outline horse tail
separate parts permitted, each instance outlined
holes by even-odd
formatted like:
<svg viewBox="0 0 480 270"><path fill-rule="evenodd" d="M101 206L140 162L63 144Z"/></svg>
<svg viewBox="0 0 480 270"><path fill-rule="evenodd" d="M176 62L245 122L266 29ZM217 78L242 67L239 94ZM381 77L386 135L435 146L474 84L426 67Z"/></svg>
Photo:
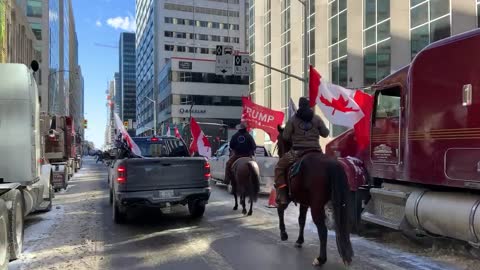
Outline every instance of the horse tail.
<svg viewBox="0 0 480 270"><path fill-rule="evenodd" d="M335 161L329 167L330 184L332 191L332 204L334 212L335 226L337 249L345 264L350 264L354 255L350 239L348 201L349 187L346 174L341 164Z"/></svg>
<svg viewBox="0 0 480 270"><path fill-rule="evenodd" d="M260 174L258 164L254 161L249 161L248 164L249 169L250 181L251 188L249 188L250 194L249 194L252 201L255 202L257 201L259 192L260 190Z"/></svg>

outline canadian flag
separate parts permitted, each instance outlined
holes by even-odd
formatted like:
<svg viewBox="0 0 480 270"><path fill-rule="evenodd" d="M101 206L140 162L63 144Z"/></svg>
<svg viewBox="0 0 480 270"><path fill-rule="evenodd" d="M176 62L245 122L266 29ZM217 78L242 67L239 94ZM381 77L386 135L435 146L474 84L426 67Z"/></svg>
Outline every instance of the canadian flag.
<svg viewBox="0 0 480 270"><path fill-rule="evenodd" d="M174 131L175 135L176 138L181 139L181 136L179 131L177 127L174 127Z"/></svg>
<svg viewBox="0 0 480 270"><path fill-rule="evenodd" d="M117 113L114 113L115 124L117 129L122 135L123 139L125 139L129 147L134 154L138 156L142 157L140 148L138 146L132 139L125 128L122 122Z"/></svg>
<svg viewBox="0 0 480 270"><path fill-rule="evenodd" d="M191 134L193 138L192 142L190 146L190 153L192 154L196 152L197 152L202 156L209 158L211 157L211 147L210 143L198 124L192 116L190 122Z"/></svg>
<svg viewBox="0 0 480 270"><path fill-rule="evenodd" d="M317 104L326 118L332 123L337 125L349 127L354 127L358 146L360 150L368 146L369 140L369 128L370 116L372 111L373 101L373 97L360 90L351 90L323 81L321 75L317 72L313 66L310 66L310 77L309 86L310 106L312 107Z"/></svg>

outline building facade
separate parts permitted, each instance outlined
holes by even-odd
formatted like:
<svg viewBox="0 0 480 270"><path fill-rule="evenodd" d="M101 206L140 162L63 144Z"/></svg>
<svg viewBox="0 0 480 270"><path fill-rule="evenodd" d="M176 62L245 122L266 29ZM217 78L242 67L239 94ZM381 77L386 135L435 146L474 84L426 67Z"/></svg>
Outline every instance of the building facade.
<svg viewBox="0 0 480 270"><path fill-rule="evenodd" d="M183 123L188 123L190 116L194 117L198 122L208 122L214 120L220 120L231 128L234 128L239 122L242 110L242 96L248 96L248 86L249 82L248 77L232 76L219 76L215 74L215 60L207 59L187 59L180 57L171 57L160 73L159 78L160 82L159 87L157 109L158 114L157 121L164 130L166 124L182 127Z"/></svg>
<svg viewBox="0 0 480 270"><path fill-rule="evenodd" d="M137 83L140 87L137 96L139 128L136 134L151 134L153 126L153 103L148 98L155 100L157 105L157 127L162 126L163 122L176 121L185 117L167 115L162 111L165 104L180 106L181 100L175 101L176 93L179 83L190 86L195 92L189 95L202 96L226 96L222 90L223 82L238 80L234 78L206 78L202 79L192 76L214 76L215 58L215 49L217 45L230 45L236 50L242 52L246 50L246 6L244 1L236 0L190 0L176 1L172 0L146 1L139 1L137 3L137 49L137 68L146 70L138 72ZM181 78L170 78L172 89L166 87L165 75L169 72L181 72ZM179 63L175 58L184 58L191 70L177 70ZM232 93L231 99L236 99L243 94L245 86L239 84L237 88L238 92ZM152 77L146 77L142 74L151 72ZM175 113L175 108L171 107L168 111ZM148 57L154 60L148 63ZM198 67L206 68L201 71ZM210 89L217 89L211 93ZM238 114L236 119L241 118ZM200 75L194 73L205 74Z"/></svg>
<svg viewBox="0 0 480 270"><path fill-rule="evenodd" d="M49 56L50 52L49 48L50 44L49 11L49 4L50 0L25 0L27 18L31 28L35 35L36 39L34 46L39 53L36 59L40 65L37 77L37 83L41 99L41 103L40 110L47 113L49 105L49 84L50 58ZM55 47L54 41L52 41L53 46Z"/></svg>
<svg viewBox="0 0 480 270"><path fill-rule="evenodd" d="M446 37L464 32L479 27L479 0L404 0L400 1L386 0L329 0L322 1L306 0L308 41L307 61L319 71L323 78L327 78L330 82L350 88L365 88L382 79L391 73L409 64L415 55L428 44ZM249 33L250 37L254 36L254 42L250 41L250 53L254 59L298 76L303 76L303 10L304 6L298 1L292 0L250 0ZM289 96L296 102L303 93L302 82L269 69L257 66L251 78L251 94L257 103L279 110L287 111ZM331 135L329 139L321 140L323 146L331 139L346 130L342 127L330 125ZM256 139L258 143L271 144L270 139L262 132L256 131Z"/></svg>
<svg viewBox="0 0 480 270"><path fill-rule="evenodd" d="M25 15L25 4L20 1L8 0L0 0L0 63L21 63L30 66L31 61L37 59L38 53L35 49L35 35L30 27L30 26Z"/></svg>
<svg viewBox="0 0 480 270"><path fill-rule="evenodd" d="M120 95L120 112L119 116L124 122L128 122L128 128L133 133L136 127L136 71L135 38L135 33L121 33L119 44L119 69L120 91L116 94Z"/></svg>

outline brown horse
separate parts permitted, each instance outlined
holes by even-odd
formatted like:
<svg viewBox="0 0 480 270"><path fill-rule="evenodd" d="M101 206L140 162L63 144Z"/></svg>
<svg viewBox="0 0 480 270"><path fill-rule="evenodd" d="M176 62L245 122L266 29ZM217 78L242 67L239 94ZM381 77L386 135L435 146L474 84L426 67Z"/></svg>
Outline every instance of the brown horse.
<svg viewBox="0 0 480 270"><path fill-rule="evenodd" d="M348 186L347 177L343 168L336 160L327 157L319 152L312 152L303 155L300 171L289 183L292 199L300 204L300 212L298 220L300 227L299 235L296 243L296 247L301 247L304 242L304 230L308 208L311 207L311 215L314 223L315 223L320 240L320 252L319 257L314 260L313 265L320 266L326 263L327 259L326 249L327 239L327 228L325 224L325 205L331 200L333 205L334 213L337 249L345 265L349 265L354 254L350 240L350 235L348 223ZM278 127L279 132L278 141L278 151L280 158L291 149L291 143L287 142L283 139L283 128ZM279 225L281 233L281 240L285 242L288 238L285 228L284 219L284 212L289 204L278 206Z"/></svg>
<svg viewBox="0 0 480 270"><path fill-rule="evenodd" d="M242 214L247 214L245 202L246 197L249 196L250 208L248 214L250 217L253 212L253 203L257 201L258 195L260 188L260 176L258 164L251 158L247 157L239 158L232 166L233 171L234 179L232 179L232 192L234 196L235 200L235 205L233 210L237 210L238 206L237 193L240 197L240 202L243 208Z"/></svg>

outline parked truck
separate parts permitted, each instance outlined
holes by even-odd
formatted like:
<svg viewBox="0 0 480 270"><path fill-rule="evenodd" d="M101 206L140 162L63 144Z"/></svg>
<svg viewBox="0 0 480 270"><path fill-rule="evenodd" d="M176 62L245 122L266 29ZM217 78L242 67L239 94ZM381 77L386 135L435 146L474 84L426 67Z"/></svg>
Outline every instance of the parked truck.
<svg viewBox="0 0 480 270"><path fill-rule="evenodd" d="M42 113L41 117L43 125L43 134L45 141L45 156L48 161L53 167L53 181L52 183L55 191L67 188L69 180L77 170L78 163L77 159L75 141L75 132L73 126L73 118L68 116L51 115L46 113Z"/></svg>
<svg viewBox="0 0 480 270"><path fill-rule="evenodd" d="M0 175L0 269L6 269L9 261L17 258L22 251L24 226L24 216L36 211L49 211L52 207L53 192L50 183L52 179L52 167L44 160L42 141L39 108L39 96L36 83L31 70L22 64L0 64ZM38 65L31 65L35 69Z"/></svg>
<svg viewBox="0 0 480 270"><path fill-rule="evenodd" d="M411 64L392 74L373 86L374 94L373 112L371 116L371 140L369 148L365 151L357 151L353 130L347 131L327 145L327 154L338 157L346 169L351 190L352 214L355 227L360 229L361 221L373 223L399 230L409 234L447 237L466 241L477 247L480 243L480 61L480 30L475 30L432 43L415 56Z"/></svg>

